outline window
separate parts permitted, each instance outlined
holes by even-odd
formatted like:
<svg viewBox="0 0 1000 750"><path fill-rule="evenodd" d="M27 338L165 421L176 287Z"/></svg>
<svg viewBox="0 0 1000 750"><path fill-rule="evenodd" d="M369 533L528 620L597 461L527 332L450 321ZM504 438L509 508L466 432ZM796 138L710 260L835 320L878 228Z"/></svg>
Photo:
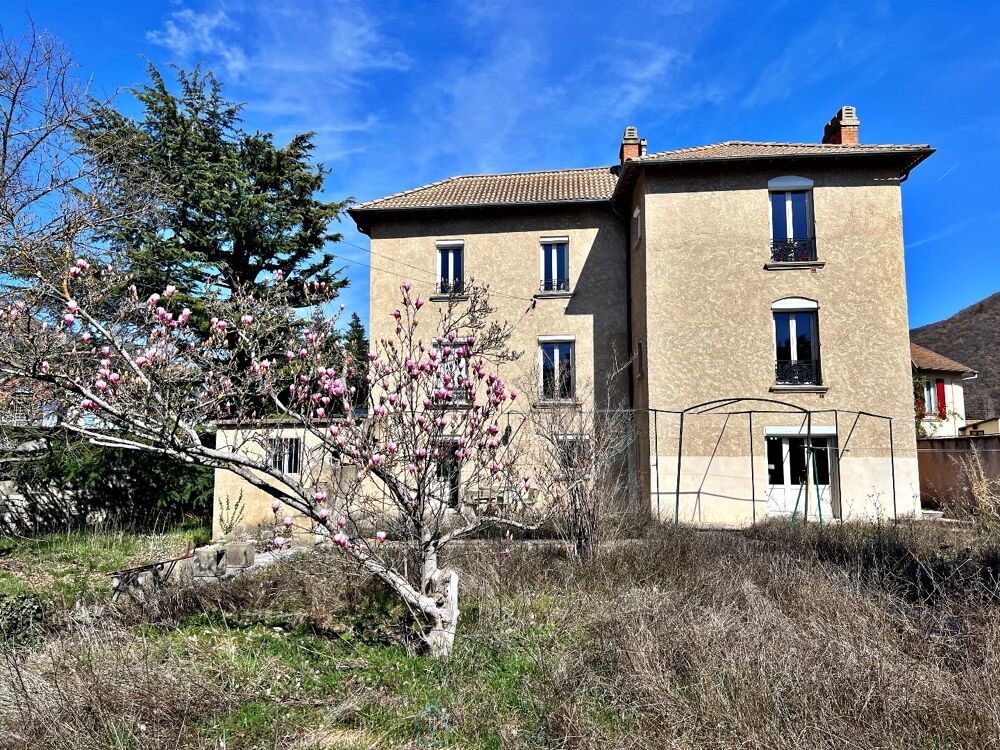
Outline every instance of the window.
<svg viewBox="0 0 1000 750"><path fill-rule="evenodd" d="M799 486L807 481L807 439L803 437L785 437L769 435L766 439L766 447L769 484L776 486ZM830 485L831 461L835 449L832 438L813 436L811 441L816 460L815 475L811 482L824 486Z"/></svg>
<svg viewBox="0 0 1000 750"><path fill-rule="evenodd" d="M437 243L438 253L438 294L462 294L464 290L464 261L463 257L464 243L460 241L445 241Z"/></svg>
<svg viewBox="0 0 1000 750"><path fill-rule="evenodd" d="M449 507L456 508L460 505L460 491L461 463L455 455L458 446L453 440L444 439L438 446L439 455L435 467L435 477L439 483L440 497Z"/></svg>
<svg viewBox="0 0 1000 750"><path fill-rule="evenodd" d="M812 197L812 181L805 178L793 177L781 177L768 182L770 197L772 241L771 248L771 262L792 262L815 261L816 256L813 226Z"/></svg>
<svg viewBox="0 0 1000 750"><path fill-rule="evenodd" d="M936 416L938 410L937 395L935 384L932 380L928 380L924 382L924 418L932 417Z"/></svg>
<svg viewBox="0 0 1000 750"><path fill-rule="evenodd" d="M947 415L947 409L945 383L943 379L939 378L935 380L925 380L924 385L924 413L922 417L932 419L946 419Z"/></svg>
<svg viewBox="0 0 1000 750"><path fill-rule="evenodd" d="M540 249L541 277L540 289L544 292L569 292L568 247L568 238L542 238Z"/></svg>
<svg viewBox="0 0 1000 750"><path fill-rule="evenodd" d="M636 358L637 362L637 374L640 378L643 374L644 370L644 357L643 344L640 339L637 343L637 354Z"/></svg>
<svg viewBox="0 0 1000 750"><path fill-rule="evenodd" d="M436 372L435 389L452 389L455 403L466 403L468 399L468 393L465 386L468 372L468 356L459 356L455 353L457 349L466 347L468 342L465 338L457 338L453 341L446 341L439 344L435 341L432 345L439 355L439 365Z"/></svg>
<svg viewBox="0 0 1000 750"><path fill-rule="evenodd" d="M818 313L815 301L798 298L789 298L773 303L773 313L775 336L775 382L779 384L794 385L819 385L821 380L819 348Z"/></svg>
<svg viewBox="0 0 1000 750"><path fill-rule="evenodd" d="M638 245L642 237L642 221L641 208L637 206L634 210L632 216L632 240L633 248Z"/></svg>
<svg viewBox="0 0 1000 750"><path fill-rule="evenodd" d="M574 340L544 339L540 341L541 377L541 386L542 398L546 400L572 400L574 396Z"/></svg>
<svg viewBox="0 0 1000 750"><path fill-rule="evenodd" d="M300 473L301 447L301 438L270 438L268 447L272 468L285 474L296 475Z"/></svg>

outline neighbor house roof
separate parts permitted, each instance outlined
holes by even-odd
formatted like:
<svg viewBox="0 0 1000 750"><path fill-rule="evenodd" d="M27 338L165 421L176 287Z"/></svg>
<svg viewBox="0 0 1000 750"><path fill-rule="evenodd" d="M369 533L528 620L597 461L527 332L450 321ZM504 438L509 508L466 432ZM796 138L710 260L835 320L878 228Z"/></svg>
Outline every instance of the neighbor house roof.
<svg viewBox="0 0 1000 750"><path fill-rule="evenodd" d="M617 180L617 169L609 166L577 169L460 176L450 178L357 205L350 209L350 213L378 210L398 210L436 208L601 201L610 199Z"/></svg>
<svg viewBox="0 0 1000 750"><path fill-rule="evenodd" d="M910 346L911 362L914 368L921 370L964 373L975 373L976 371L967 366L924 347L911 342Z"/></svg>

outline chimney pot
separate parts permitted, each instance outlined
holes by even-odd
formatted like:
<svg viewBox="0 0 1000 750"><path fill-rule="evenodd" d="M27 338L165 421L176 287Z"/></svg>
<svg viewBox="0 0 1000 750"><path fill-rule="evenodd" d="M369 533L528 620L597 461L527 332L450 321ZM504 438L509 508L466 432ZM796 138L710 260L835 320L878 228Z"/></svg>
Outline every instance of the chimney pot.
<svg viewBox="0 0 1000 750"><path fill-rule="evenodd" d="M624 130L619 153L620 163L624 164L626 160L637 158L646 154L646 140L638 138L638 132L636 126L628 126Z"/></svg>
<svg viewBox="0 0 1000 750"><path fill-rule="evenodd" d="M859 129L860 121L857 116L856 108L851 105L844 105L825 126L822 142L828 144L850 144L855 145L859 143Z"/></svg>

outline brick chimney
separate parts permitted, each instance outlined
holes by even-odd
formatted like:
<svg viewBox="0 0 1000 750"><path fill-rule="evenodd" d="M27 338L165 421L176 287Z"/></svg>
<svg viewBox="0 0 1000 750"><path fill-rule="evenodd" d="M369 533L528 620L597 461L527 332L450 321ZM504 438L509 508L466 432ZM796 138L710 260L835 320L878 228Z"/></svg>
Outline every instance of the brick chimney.
<svg viewBox="0 0 1000 750"><path fill-rule="evenodd" d="M622 164L627 160L646 155L647 145L646 139L639 139L636 126L629 126L625 128L621 143L619 157Z"/></svg>
<svg viewBox="0 0 1000 750"><path fill-rule="evenodd" d="M825 127L822 142L828 144L859 144L859 129L860 121L857 117L855 106L844 105Z"/></svg>

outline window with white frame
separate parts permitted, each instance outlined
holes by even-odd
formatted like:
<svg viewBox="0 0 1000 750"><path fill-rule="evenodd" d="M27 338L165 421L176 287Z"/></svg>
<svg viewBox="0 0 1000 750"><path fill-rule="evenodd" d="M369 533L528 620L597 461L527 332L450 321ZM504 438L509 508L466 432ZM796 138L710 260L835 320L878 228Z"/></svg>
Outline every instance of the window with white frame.
<svg viewBox="0 0 1000 750"><path fill-rule="evenodd" d="M301 438L271 438L268 442L268 450L272 468L285 474L296 475L300 473L301 451Z"/></svg>
<svg viewBox="0 0 1000 750"><path fill-rule="evenodd" d="M938 404L936 384L930 380L924 381L924 418L937 417L938 408Z"/></svg>
<svg viewBox="0 0 1000 750"><path fill-rule="evenodd" d="M441 294L462 294L464 290L464 242L459 240L437 241L438 259L438 282L437 291Z"/></svg>
<svg viewBox="0 0 1000 750"><path fill-rule="evenodd" d="M816 253L813 223L812 193L813 181L806 178L789 176L776 178L769 181L768 185L770 204L771 242L771 262L790 262L816 261Z"/></svg>
<svg viewBox="0 0 1000 750"><path fill-rule="evenodd" d="M542 237L540 245L540 290L544 292L569 292L568 237Z"/></svg>
<svg viewBox="0 0 1000 750"><path fill-rule="evenodd" d="M772 304L775 340L775 383L789 385L819 385L821 381L818 314L818 306L815 301L802 298L785 298Z"/></svg>
<svg viewBox="0 0 1000 750"><path fill-rule="evenodd" d="M468 393L466 389L466 383L468 375L468 340L463 337L458 337L451 341L446 340L440 343L435 342L431 345L438 353L438 365L435 378L435 389L452 389L455 403L466 403L468 399Z"/></svg>
<svg viewBox="0 0 1000 750"><path fill-rule="evenodd" d="M445 437L439 440L435 448L435 461L434 470L439 492L439 498L451 508L459 508L461 496L460 490L461 478L461 461L456 455L458 444L455 438Z"/></svg>
<svg viewBox="0 0 1000 750"><path fill-rule="evenodd" d="M559 401L572 400L575 395L575 369L574 354L575 342L573 338L546 337L539 340L540 374L540 386L542 399L550 401Z"/></svg>

